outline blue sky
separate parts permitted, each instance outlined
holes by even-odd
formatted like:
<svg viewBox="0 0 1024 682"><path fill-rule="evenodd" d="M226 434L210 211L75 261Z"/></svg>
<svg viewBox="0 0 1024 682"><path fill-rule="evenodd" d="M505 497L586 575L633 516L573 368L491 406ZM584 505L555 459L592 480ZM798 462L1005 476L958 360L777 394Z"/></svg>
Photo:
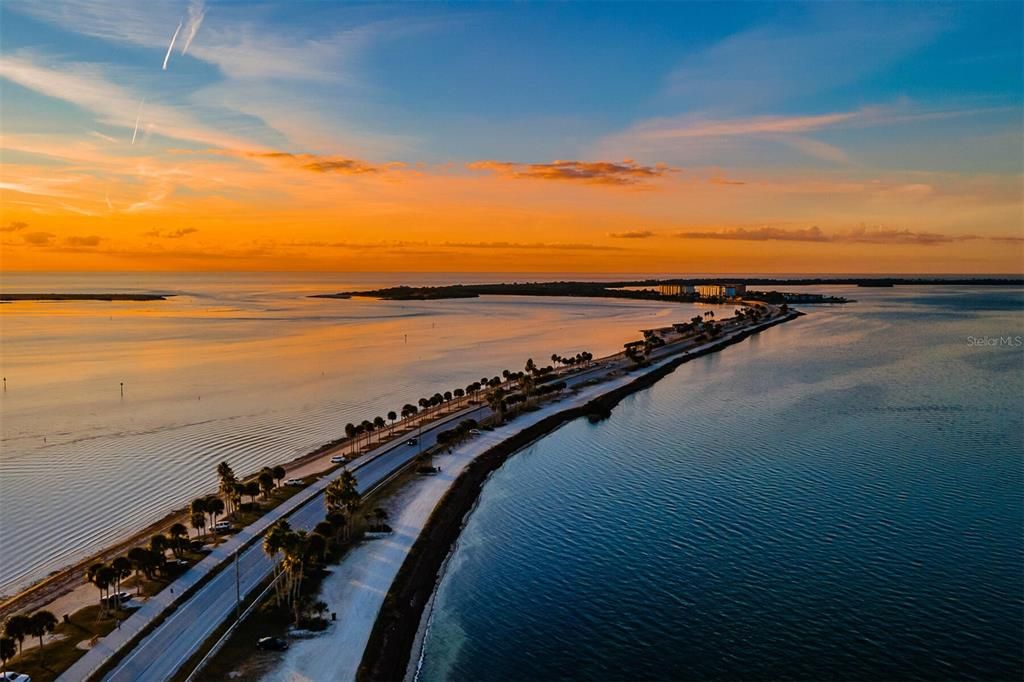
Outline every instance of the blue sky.
<svg viewBox="0 0 1024 682"><path fill-rule="evenodd" d="M174 180L209 173L210 157L283 194L270 172L329 167L346 191L375 176L373 210L412 215L408 196L387 192L413 177L455 178L445 191L444 211L500 195L496 184L470 192L460 183L483 175L512 181L536 226L548 217L585 238L581 208L603 206L622 223L734 228L762 222L807 227L812 220L842 232L871 224L894 230L944 229L957 234L1020 232L1024 99L1024 2L902 3L637 2L449 3L226 2L191 0L144 2L6 0L0 8L0 109L6 163L25 163L21 176L45 167L75 169L63 182L94 183L140 194L126 201L133 211L154 210L177 196L203 196L203 188ZM40 176L35 184L15 178L6 189L23 195L60 197L55 178ZM626 200L614 187L664 185L644 207ZM246 192L239 181L207 195L236 200ZM696 180L719 187L691 197ZM86 217L97 209L58 200ZM302 174L305 202L316 184ZM22 196L27 211L55 210L38 205ZM717 195L727 185L744 201ZM596 201L592 185L612 187ZM555 179L562 193L535 183ZM488 208L507 219L507 203ZM268 175L260 182L251 175L256 166Z"/></svg>

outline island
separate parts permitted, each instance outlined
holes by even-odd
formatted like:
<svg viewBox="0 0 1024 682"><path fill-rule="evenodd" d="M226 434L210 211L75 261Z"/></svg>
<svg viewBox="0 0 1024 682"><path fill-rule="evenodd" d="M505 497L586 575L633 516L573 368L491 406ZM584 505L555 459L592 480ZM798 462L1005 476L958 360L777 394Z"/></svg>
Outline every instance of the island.
<svg viewBox="0 0 1024 682"><path fill-rule="evenodd" d="M151 301L166 300L170 294L134 294L112 293L0 293L0 302L33 301Z"/></svg>

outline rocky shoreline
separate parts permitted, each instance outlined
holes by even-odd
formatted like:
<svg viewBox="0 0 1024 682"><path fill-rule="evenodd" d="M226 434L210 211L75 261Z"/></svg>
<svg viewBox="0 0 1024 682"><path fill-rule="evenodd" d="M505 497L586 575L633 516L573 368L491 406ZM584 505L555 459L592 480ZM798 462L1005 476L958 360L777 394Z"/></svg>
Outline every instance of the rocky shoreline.
<svg viewBox="0 0 1024 682"><path fill-rule="evenodd" d="M426 608L434 592L444 564L461 532L465 519L472 509L487 478L513 454L567 422L582 417L606 418L620 401L629 395L648 388L686 362L724 349L766 329L797 318L804 313L793 311L786 316L752 330L742 332L700 351L674 358L637 376L635 380L577 407L573 407L541 420L492 448L471 463L440 502L400 569L379 613L362 659L357 678L361 682L380 680L394 681L405 678Z"/></svg>

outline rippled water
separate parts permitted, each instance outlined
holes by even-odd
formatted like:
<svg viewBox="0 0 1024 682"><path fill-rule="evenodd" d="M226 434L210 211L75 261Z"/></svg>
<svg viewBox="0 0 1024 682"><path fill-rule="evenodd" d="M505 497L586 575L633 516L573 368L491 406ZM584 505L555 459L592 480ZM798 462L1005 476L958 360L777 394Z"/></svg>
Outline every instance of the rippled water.
<svg viewBox="0 0 1024 682"><path fill-rule="evenodd" d="M859 304L809 310L810 314L719 353L685 365L651 389L626 399L604 423L573 422L509 460L488 482L439 584L420 680L903 679L1022 679L1024 652L1024 347L977 345L984 337L1024 335L1024 298L1016 291L945 287L847 291Z"/></svg>
<svg viewBox="0 0 1024 682"><path fill-rule="evenodd" d="M449 282L454 275L331 277L320 275L3 275L3 291L156 292L177 294L160 302L43 302L0 305L0 371L7 380L0 410L0 593L82 557L217 486L213 468L225 459L241 474L286 461L342 434L345 423L383 415L405 403L522 365L530 355L540 361L554 353L612 352L640 329L689 318L693 307L637 301L489 297L454 301L403 302L311 299L306 295L397 283ZM502 281L511 277L479 275L485 281Z"/></svg>

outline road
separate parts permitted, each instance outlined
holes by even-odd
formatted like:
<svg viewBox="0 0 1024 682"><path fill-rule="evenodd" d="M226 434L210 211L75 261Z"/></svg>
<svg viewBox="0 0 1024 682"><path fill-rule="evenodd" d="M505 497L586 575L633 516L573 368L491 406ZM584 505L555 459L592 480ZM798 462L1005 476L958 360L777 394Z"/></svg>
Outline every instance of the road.
<svg viewBox="0 0 1024 682"><path fill-rule="evenodd" d="M232 613L236 606L236 569L229 565L214 577L176 610L130 652L105 679L119 681L168 679L182 666ZM360 493L364 494L374 488L425 450L435 445L438 432L450 427L452 422L467 418L481 419L491 412L485 405L461 411L442 421L423 428L419 443L413 447L402 442L384 446L382 451L373 453L353 465ZM258 542L242 551L238 559L238 580L243 600L272 572L272 560L263 552L262 543ZM311 530L326 516L321 493L334 476L328 476L310 486L320 488L306 503L286 517L293 529Z"/></svg>
<svg viewBox="0 0 1024 682"><path fill-rule="evenodd" d="M131 650L104 679L116 681L153 680L169 679L189 660L219 627L231 617L236 607L236 565L228 565L180 605ZM326 516L321 495L333 476L325 476L223 544L174 584L180 592L198 582L214 567L230 559L240 545L260 535L277 519L285 517L293 528L310 530ZM470 418L481 420L492 413L487 406L465 408L423 428L417 446L405 445L406 436L379 447L352 463L361 494L371 490L407 464L422 451L436 445L437 434L461 419ZM89 678L101 664L151 622L155 621L175 600L163 590L126 622L126 632L115 631L64 673L61 680L83 680ZM243 601L272 573L272 561L263 551L259 540L237 556L237 582ZM600 360L592 367L562 377L572 387L630 364L621 353ZM677 340L651 352L652 360L681 352Z"/></svg>

